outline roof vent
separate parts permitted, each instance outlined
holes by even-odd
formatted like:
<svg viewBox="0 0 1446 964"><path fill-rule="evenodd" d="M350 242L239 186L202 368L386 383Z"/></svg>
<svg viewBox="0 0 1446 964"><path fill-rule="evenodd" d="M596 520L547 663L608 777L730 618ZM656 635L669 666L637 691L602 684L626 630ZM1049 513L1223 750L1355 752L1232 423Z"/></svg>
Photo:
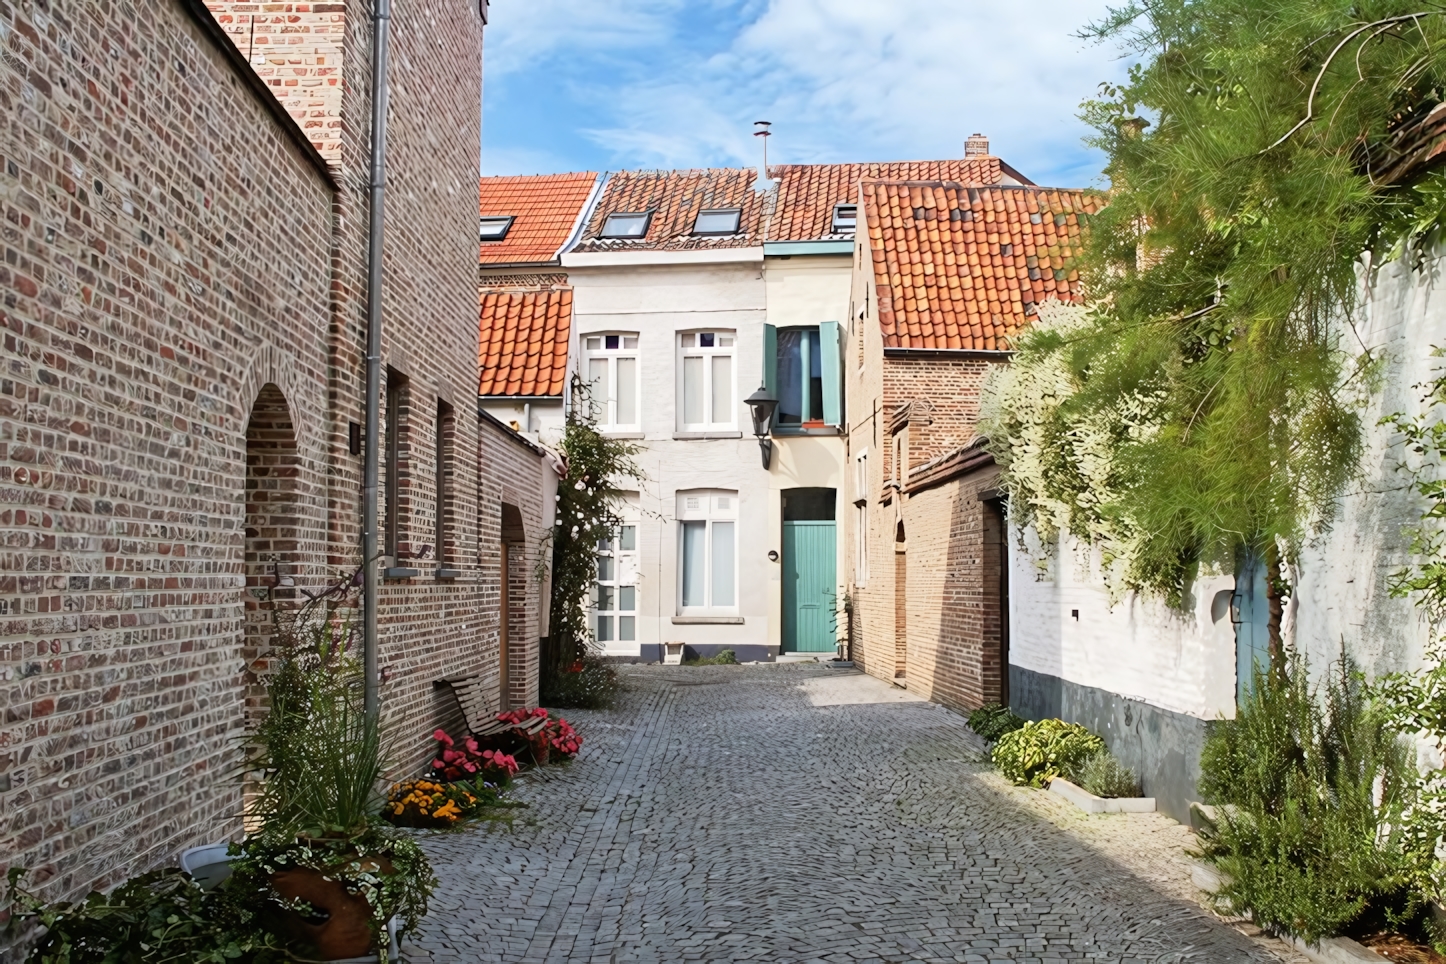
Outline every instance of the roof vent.
<svg viewBox="0 0 1446 964"><path fill-rule="evenodd" d="M965 144L965 157L984 156L989 155L989 142L988 138L981 134L976 132L967 138Z"/></svg>

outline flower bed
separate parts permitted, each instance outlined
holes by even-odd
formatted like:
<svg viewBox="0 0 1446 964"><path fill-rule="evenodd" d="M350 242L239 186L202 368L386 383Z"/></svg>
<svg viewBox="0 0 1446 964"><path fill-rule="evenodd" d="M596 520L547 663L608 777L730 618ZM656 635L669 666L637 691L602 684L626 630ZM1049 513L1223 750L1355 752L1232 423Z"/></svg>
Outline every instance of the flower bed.
<svg viewBox="0 0 1446 964"><path fill-rule="evenodd" d="M498 791L482 781L442 783L434 780L420 779L400 783L393 786L383 813L387 820L398 826L421 828L451 828L463 821L479 816L482 811L498 802Z"/></svg>

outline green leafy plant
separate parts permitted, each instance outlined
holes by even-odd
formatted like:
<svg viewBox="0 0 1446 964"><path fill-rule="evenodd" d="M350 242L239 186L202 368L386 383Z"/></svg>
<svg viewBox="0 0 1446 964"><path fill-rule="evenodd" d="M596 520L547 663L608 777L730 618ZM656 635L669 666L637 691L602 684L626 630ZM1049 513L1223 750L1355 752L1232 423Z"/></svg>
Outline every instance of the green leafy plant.
<svg viewBox="0 0 1446 964"><path fill-rule="evenodd" d="M991 759L996 767L1015 784L1042 788L1049 780L1061 775L1067 778L1090 757L1106 749L1103 740L1081 725L1056 719L1047 719L1028 723L1001 736L991 752Z"/></svg>
<svg viewBox="0 0 1446 964"><path fill-rule="evenodd" d="M1334 500L1356 470L1363 440L1359 400L1373 390L1378 361L1349 334L1365 252L1368 282L1385 261L1409 254L1414 266L1440 233L1446 178L1426 165L1427 118L1446 90L1446 10L1394 0L1162 0L1124 4L1085 34L1121 46L1140 60L1122 84L1105 86L1083 112L1108 160L1108 205L1091 219L1077 263L1094 308L1074 326L1037 328L1020 339L1012 369L1038 371L1050 397L1005 407L986 432L1003 469L1013 520L1024 525L1039 517L1102 548L1117 591L1146 590L1178 603L1200 563L1230 568L1242 550L1266 560L1270 570L1333 510Z"/></svg>
<svg viewBox="0 0 1446 964"><path fill-rule="evenodd" d="M1012 712L1009 708L998 703L989 703L971 712L967 719L968 726L981 737L991 742L996 741L1005 734L1024 726L1026 721Z"/></svg>
<svg viewBox="0 0 1446 964"><path fill-rule="evenodd" d="M179 869L157 870L131 878L108 894L93 892L78 903L46 904L20 886L25 869L11 868L4 903L11 912L6 934L16 938L24 925L41 924L46 930L25 958L31 964L126 964L143 961L155 964L187 964L245 959L256 964L286 960L279 939L262 927L253 909L237 897L237 890L224 886L208 892Z"/></svg>
<svg viewBox="0 0 1446 964"><path fill-rule="evenodd" d="M616 699L621 686L617 672L596 653L588 652L572 666L552 675L547 691L547 701L552 707L563 708L600 709L610 707Z"/></svg>
<svg viewBox="0 0 1446 964"><path fill-rule="evenodd" d="M551 567L550 632L541 649L540 680L543 702L556 706L606 705L616 693L615 679L596 659L594 634L589 624L588 602L597 576L597 547L613 538L623 522L619 512L624 497L619 482L646 478L634 460L638 446L599 433L589 387L575 374L571 384L573 402L568 411L561 447L567 469L557 486L555 523L544 539L550 549ZM587 673L584 680L567 678Z"/></svg>
<svg viewBox="0 0 1446 964"><path fill-rule="evenodd" d="M683 661L683 665L737 665L736 653L731 649L724 649L710 657L702 657Z"/></svg>
<svg viewBox="0 0 1446 964"><path fill-rule="evenodd" d="M269 711L248 740L248 767L262 775L254 811L273 836L290 839L302 834L351 833L365 826L379 812L383 798L382 777L386 768L379 721L363 712L361 665L347 647L351 629L325 618L313 621L298 620L282 632L277 667L267 684Z"/></svg>
<svg viewBox="0 0 1446 964"><path fill-rule="evenodd" d="M1133 770L1124 766L1111 752L1105 751L1092 755L1080 765L1071 780L1090 793L1103 798L1121 798L1138 796L1140 792L1139 780Z"/></svg>
<svg viewBox="0 0 1446 964"><path fill-rule="evenodd" d="M233 888L249 888L251 907L269 903L288 906L275 892L270 881L275 874L299 868L315 870L327 878L341 882L348 893L364 897L370 909L370 924L376 946L386 962L386 923L396 915L405 930L414 930L427 912L429 898L439 883L424 852L412 837L379 823L352 834L286 839L270 835L254 836L231 847Z"/></svg>
<svg viewBox="0 0 1446 964"><path fill-rule="evenodd" d="M1312 943L1366 920L1400 924L1419 915L1419 899L1414 887L1422 858L1402 824L1413 803L1414 775L1385 713L1371 702L1361 678L1344 664L1336 665L1313 694L1303 662L1296 659L1282 672L1257 671L1253 690L1233 719L1213 722L1202 754L1200 788L1208 803L1220 805L1212 832L1202 837L1200 854L1220 868L1225 882L1213 898L1221 909L1249 913L1260 926L1278 928Z"/></svg>

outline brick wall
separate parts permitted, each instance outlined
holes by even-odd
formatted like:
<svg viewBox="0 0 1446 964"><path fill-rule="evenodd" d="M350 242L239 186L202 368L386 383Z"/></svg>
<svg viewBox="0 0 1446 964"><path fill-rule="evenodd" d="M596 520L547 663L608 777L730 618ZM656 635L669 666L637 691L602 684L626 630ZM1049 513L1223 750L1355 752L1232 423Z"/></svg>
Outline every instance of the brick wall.
<svg viewBox="0 0 1446 964"><path fill-rule="evenodd" d="M511 707L532 707L538 704L540 613L544 604L544 585L538 578L537 565L549 516L543 501L549 488L543 478L552 471L541 452L511 430L484 416L480 421L480 454L479 543L495 548L483 556L484 571L501 593L501 542L507 542L509 637L508 693L497 698ZM492 645L496 647L497 628L494 624Z"/></svg>
<svg viewBox="0 0 1446 964"><path fill-rule="evenodd" d="M327 19L327 44L340 45L342 84L325 81L325 116L291 107L338 172L331 181L185 1L52 0L43 7L0 0L1 211L0 326L6 340L0 399L0 865L31 866L47 897L72 896L173 859L180 848L240 831L235 741L267 666L264 594L285 600L358 564L361 458L348 452L348 423L362 420L369 23L333 7L266 4L262 13ZM420 577L386 584L379 611L385 716L398 727L403 770L426 759L432 727L456 716L432 680L496 660L497 578L481 542L476 419L437 417L473 404L476 360L475 180L478 160L481 25L475 4L419 0L394 12L384 362L409 380L405 484L413 507L401 535L408 548L435 543L439 497L455 580L437 579L435 557L415 561ZM222 19L244 5L215 4Z"/></svg>
<svg viewBox="0 0 1446 964"><path fill-rule="evenodd" d="M76 895L174 857L180 847L236 829L240 800L234 772L251 653L244 650L249 581L279 552L293 581L316 578L325 568L327 341L331 281L331 188L177 2L149 3L139 18L131 5L58 0L41 7L0 2L0 106L7 123L0 144L0 208L4 221L0 292L5 365L0 387L0 705L0 864L30 866L48 896Z"/></svg>
<svg viewBox="0 0 1446 964"><path fill-rule="evenodd" d="M982 504L978 494L993 488L996 470L991 466L964 474L949 468L950 460L975 437L981 389L990 366L999 362L987 356L952 353L886 354L877 320L873 273L867 256L855 258L852 301L857 313L851 321L857 364L848 366L849 502L865 508L862 532L857 511L849 514L845 534L847 558L857 561L862 540L868 566L855 564L851 579L853 657L871 675L901 683L933 700L964 710L1002 697L1004 674L1002 639L1004 633L1002 539L997 513ZM901 463L896 474L895 451Z"/></svg>

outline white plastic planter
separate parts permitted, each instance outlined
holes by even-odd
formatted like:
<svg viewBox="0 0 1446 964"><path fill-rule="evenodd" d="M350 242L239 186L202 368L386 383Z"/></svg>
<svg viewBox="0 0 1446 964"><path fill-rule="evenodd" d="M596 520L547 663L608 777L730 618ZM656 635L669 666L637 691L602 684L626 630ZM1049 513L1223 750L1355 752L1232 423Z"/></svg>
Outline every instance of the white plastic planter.
<svg viewBox="0 0 1446 964"><path fill-rule="evenodd" d="M1143 813L1157 811L1155 798L1138 797L1126 798L1103 798L1093 794L1065 779L1057 777L1050 781L1049 791L1064 797L1082 810L1089 813Z"/></svg>

